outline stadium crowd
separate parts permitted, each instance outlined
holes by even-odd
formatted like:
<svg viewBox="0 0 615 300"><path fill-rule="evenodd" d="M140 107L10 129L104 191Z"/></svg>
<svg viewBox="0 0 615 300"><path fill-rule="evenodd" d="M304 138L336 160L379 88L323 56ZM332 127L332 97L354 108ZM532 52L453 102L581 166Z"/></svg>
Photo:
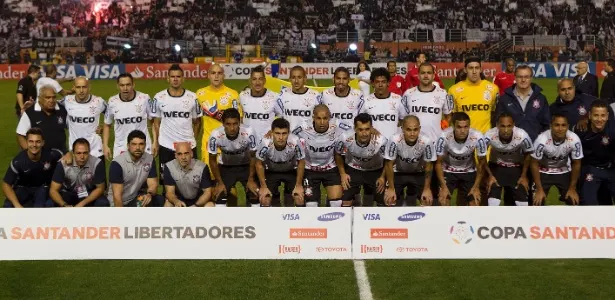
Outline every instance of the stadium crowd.
<svg viewBox="0 0 615 300"><path fill-rule="evenodd" d="M71 90L64 89L56 79L57 71L54 65L45 66L46 77L40 78L40 67L33 65L18 85L16 110L19 120L16 131L18 143L22 150L12 160L3 180L6 207L159 206L236 206L238 198L245 198L248 206L321 206L321 184L326 189L326 206L412 206L451 205L453 191L458 190L456 205L544 205L551 186L558 190L561 202L570 205L612 205L615 194L615 171L613 152L615 145L615 60L607 60L605 67L608 75L599 92L596 76L589 73L587 63L578 63L578 76L557 82L558 98L550 106L539 85L532 83L532 69L508 58L505 71L496 75L493 82L483 79L481 59L473 57L465 60L464 75L447 91L424 55L420 54L405 79L398 74L394 60L384 68L371 69L364 61L358 65L361 90L349 87L351 73L344 67L337 68L333 76L334 86L319 92L306 86L306 72L298 65L290 69L291 87L276 93L267 89L264 68L260 66L251 69L249 89L236 91L224 85L224 68L215 64L208 70L210 85L193 92L183 88L183 71L179 65L172 65L168 71L169 86L152 97L135 90L135 79L129 74L121 74L117 79L118 93L106 100L95 95L86 77L75 78ZM239 182L245 189L235 189ZM201 134L202 145L196 144ZM108 177L104 168L109 163Z"/></svg>

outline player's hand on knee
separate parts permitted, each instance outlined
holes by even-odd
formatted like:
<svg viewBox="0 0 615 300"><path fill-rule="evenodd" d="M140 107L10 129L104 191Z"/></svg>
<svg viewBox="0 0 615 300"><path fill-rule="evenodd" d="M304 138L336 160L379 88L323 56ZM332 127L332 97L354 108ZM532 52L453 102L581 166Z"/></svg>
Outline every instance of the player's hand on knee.
<svg viewBox="0 0 615 300"><path fill-rule="evenodd" d="M175 207L186 207L186 206L185 202L184 202L180 200L178 200L177 202L176 200Z"/></svg>
<svg viewBox="0 0 615 300"><path fill-rule="evenodd" d="M305 201L304 196L303 194L295 193L293 193L293 199L296 206L301 206L305 205Z"/></svg>
<svg viewBox="0 0 615 300"><path fill-rule="evenodd" d="M246 188L255 195L258 195L260 190L258 186L254 180L250 179L250 181L249 179L246 185Z"/></svg>
<svg viewBox="0 0 615 300"><path fill-rule="evenodd" d="M526 176L521 176L517 182L517 186L516 187L517 189L521 187L525 189L526 193L529 193L529 181L527 177Z"/></svg>
<svg viewBox="0 0 615 300"><path fill-rule="evenodd" d="M496 178L493 176L489 176L487 183L487 194L489 194L493 186L494 185L498 187L500 187L499 183L498 183Z"/></svg>
<svg viewBox="0 0 615 300"><path fill-rule="evenodd" d="M569 189L568 190L565 196L565 199L568 199L572 205L579 205L579 197L577 192L575 191L577 190Z"/></svg>
<svg viewBox="0 0 615 300"><path fill-rule="evenodd" d="M272 195L271 191L266 187L264 187L260 189L258 193L259 203L260 201L262 205L264 200L265 201L266 197L267 198L271 199Z"/></svg>
<svg viewBox="0 0 615 300"><path fill-rule="evenodd" d="M430 189L424 189L421 196L421 206L431 206L433 203L433 197L432 193Z"/></svg>
<svg viewBox="0 0 615 300"><path fill-rule="evenodd" d="M537 189L534 195L533 200L533 205L536 206L541 206L543 202L546 197L544 190L540 189Z"/></svg>
<svg viewBox="0 0 615 300"><path fill-rule="evenodd" d="M350 187L350 183L351 179L349 175L347 174L342 174L341 177L341 183L342 187L344 190L348 190Z"/></svg>
<svg viewBox="0 0 615 300"><path fill-rule="evenodd" d="M376 191L379 195L380 194L384 193L386 186L385 178L383 177L379 177L376 182Z"/></svg>
<svg viewBox="0 0 615 300"><path fill-rule="evenodd" d="M220 194L226 193L226 185L225 187L224 183L218 183L214 189L214 194L215 198L218 198L222 195Z"/></svg>

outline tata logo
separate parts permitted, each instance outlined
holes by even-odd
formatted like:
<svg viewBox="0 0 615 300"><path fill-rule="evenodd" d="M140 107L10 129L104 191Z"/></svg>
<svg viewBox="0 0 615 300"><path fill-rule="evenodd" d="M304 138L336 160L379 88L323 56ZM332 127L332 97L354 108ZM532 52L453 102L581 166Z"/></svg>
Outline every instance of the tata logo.
<svg viewBox="0 0 615 300"><path fill-rule="evenodd" d="M289 221L296 220L300 220L300 218L299 214L283 214L282 216L283 220Z"/></svg>
<svg viewBox="0 0 615 300"><path fill-rule="evenodd" d="M426 214L422 212L413 212L405 214L404 214L398 217L398 221L405 222L415 221L420 219L424 218Z"/></svg>
<svg viewBox="0 0 615 300"><path fill-rule="evenodd" d="M371 221L376 220L381 220L381 219L379 214L363 214L363 219L367 221L367 220Z"/></svg>
<svg viewBox="0 0 615 300"><path fill-rule="evenodd" d="M328 213L318 216L317 219L319 221L323 221L325 222L330 221L334 221L343 218L345 215L345 213L341 212L330 212L332 213Z"/></svg>

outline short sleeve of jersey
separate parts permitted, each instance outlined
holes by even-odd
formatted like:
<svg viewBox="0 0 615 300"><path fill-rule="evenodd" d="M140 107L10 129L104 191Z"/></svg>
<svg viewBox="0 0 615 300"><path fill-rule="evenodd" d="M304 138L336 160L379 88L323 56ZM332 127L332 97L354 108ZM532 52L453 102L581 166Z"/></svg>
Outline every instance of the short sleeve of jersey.
<svg viewBox="0 0 615 300"><path fill-rule="evenodd" d="M150 168L149 173L147 178L157 178L157 167L156 169L155 164L153 164Z"/></svg>
<svg viewBox="0 0 615 300"><path fill-rule="evenodd" d="M542 160L546 139L542 134L537 137L534 143L534 151L531 155L531 157L537 160Z"/></svg>
<svg viewBox="0 0 615 300"><path fill-rule="evenodd" d="M146 111L147 115L150 120L156 117L156 116L153 111L152 105L151 104L153 103L153 99L150 98L149 95L146 95L147 99Z"/></svg>
<svg viewBox="0 0 615 300"><path fill-rule="evenodd" d="M347 138L346 134L341 134L337 139L335 146L334 152L343 155L345 155L348 150L348 149L345 143L344 142Z"/></svg>
<svg viewBox="0 0 615 300"><path fill-rule="evenodd" d="M524 153L529 153L534 151L534 146L527 132L523 131L522 132L522 139L523 137L522 145L522 149Z"/></svg>
<svg viewBox="0 0 615 300"><path fill-rule="evenodd" d="M454 101L452 95L448 94L447 93L445 100L445 102L443 106L443 114L447 115L452 113L454 109Z"/></svg>
<svg viewBox="0 0 615 300"><path fill-rule="evenodd" d="M218 135L217 130L213 132L212 133L208 141L207 149L209 154L216 155L217 153L218 141L216 137L217 133Z"/></svg>
<svg viewBox="0 0 615 300"><path fill-rule="evenodd" d="M209 168L206 165L201 176L200 188L202 189L206 189L209 188L213 186L210 174Z"/></svg>
<svg viewBox="0 0 615 300"><path fill-rule="evenodd" d="M170 172L168 167L164 166L166 167L163 170L163 184L166 186L175 186L176 182L172 176Z"/></svg>
<svg viewBox="0 0 615 300"><path fill-rule="evenodd" d="M18 82L18 87L16 93L19 94L24 94L24 89L26 84L26 80L29 78L25 77ZM24 101L27 101L27 99L24 99Z"/></svg>
<svg viewBox="0 0 615 300"><path fill-rule="evenodd" d="M482 157L488 156L487 155L487 149L486 142L483 136L481 135L479 136L478 137L476 143L476 150L477 156Z"/></svg>
<svg viewBox="0 0 615 300"><path fill-rule="evenodd" d="M106 125L110 125L113 123L114 115L113 109L111 107L107 107L107 109L104 115L104 122ZM150 108L149 105L147 105L147 109L149 112ZM111 106L111 103L109 103L109 106Z"/></svg>
<svg viewBox="0 0 615 300"><path fill-rule="evenodd" d="M252 128L248 128L247 133L248 131L249 145L249 150L252 151L256 151L257 149L257 144L256 137Z"/></svg>
<svg viewBox="0 0 615 300"><path fill-rule="evenodd" d="M299 138L298 143L295 147L296 159L297 161L305 159L306 155L305 154L306 148L306 144L304 139L300 139Z"/></svg>
<svg viewBox="0 0 615 300"><path fill-rule="evenodd" d="M445 154L446 138L446 133L442 133L442 134L438 139L436 143L436 154L437 156L441 156Z"/></svg>
<svg viewBox="0 0 615 300"><path fill-rule="evenodd" d="M193 119L197 119L203 116L203 114L201 106L199 103L197 98L195 97L194 103L194 107L191 113Z"/></svg>
<svg viewBox="0 0 615 300"><path fill-rule="evenodd" d="M387 160L395 160L397 156L397 146L395 141L391 139L387 142L384 153L383 158Z"/></svg>
<svg viewBox="0 0 615 300"><path fill-rule="evenodd" d="M430 141L427 141L425 147L423 155L424 161L429 162L433 162L437 160L437 158L436 154L434 150L434 143Z"/></svg>
<svg viewBox="0 0 615 300"><path fill-rule="evenodd" d="M256 157L258 160L265 161L267 158L268 153L269 149L268 144L269 146L270 140L265 138L259 144L256 151Z"/></svg>
<svg viewBox="0 0 615 300"><path fill-rule="evenodd" d="M52 177L52 181L58 183L58 184L62 184L64 182L64 178L65 174L63 165L60 163L57 164Z"/></svg>
<svg viewBox="0 0 615 300"><path fill-rule="evenodd" d="M123 172L122 168L118 162L112 161L110 165L109 172L109 182L115 184L122 184L124 183Z"/></svg>
<svg viewBox="0 0 615 300"><path fill-rule="evenodd" d="M569 132L572 136L572 140L573 148L571 154L571 159L576 160L582 159L584 155L583 154L582 146L579 137L575 134L571 132Z"/></svg>
<svg viewBox="0 0 615 300"><path fill-rule="evenodd" d="M151 100L150 105L150 109L153 117L157 118L161 118L161 113L158 106L158 101L155 97Z"/></svg>
<svg viewBox="0 0 615 300"><path fill-rule="evenodd" d="M276 100L276 102L274 108L274 112L275 116L282 117L284 114L284 105L282 100L282 96L284 92L284 89L282 89L279 94Z"/></svg>
<svg viewBox="0 0 615 300"><path fill-rule="evenodd" d="M96 185L102 184L106 182L106 179L105 166L102 160L96 165L96 166L93 179L93 183ZM58 163L58 167L62 167L60 163Z"/></svg>

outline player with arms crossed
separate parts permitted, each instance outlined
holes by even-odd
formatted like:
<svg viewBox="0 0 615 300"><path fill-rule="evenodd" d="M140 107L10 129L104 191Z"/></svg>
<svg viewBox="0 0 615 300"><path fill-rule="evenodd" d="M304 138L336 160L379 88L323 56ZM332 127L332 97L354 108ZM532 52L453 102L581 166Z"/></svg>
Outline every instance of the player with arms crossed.
<svg viewBox="0 0 615 300"><path fill-rule="evenodd" d="M135 90L135 84L132 75L128 73L124 73L119 75L117 82L119 93L109 98L107 110L105 114L103 132L103 138L104 154L107 160L111 160L127 150L126 140L129 133L136 129L146 134L146 152L156 157L157 153L152 151L152 140L149 133L148 124L152 124L153 115L151 111L151 101L150 96ZM114 132L114 144L112 153L109 145L109 139L112 124ZM154 134L154 143L157 144L157 136Z"/></svg>
<svg viewBox="0 0 615 300"><path fill-rule="evenodd" d="M351 129L350 125L348 125L339 121L331 122L331 114L329 109L325 104L320 104L314 108L312 122L305 122L299 127L293 130L294 134L305 140L306 146L305 178L307 179L307 187L305 191L305 198L306 206L311 207L317 207L320 199L320 185L323 184L327 191L327 199L330 205L334 207L340 207L342 204L342 188L338 169L336 165L334 152L340 136L345 131Z"/></svg>
<svg viewBox="0 0 615 300"><path fill-rule="evenodd" d="M152 152L160 155L159 160L161 173L164 173L164 165L175 158L174 144L182 142L190 142L193 152L193 157L197 157L195 134L199 132L200 128L202 112L196 94L184 88L183 85L184 80L183 71L179 65L174 64L169 68L168 75L169 88L157 93L154 97L151 110L154 117L153 132L156 137L152 146ZM162 185L164 175L160 179Z"/></svg>
<svg viewBox="0 0 615 300"><path fill-rule="evenodd" d="M440 184L439 199L440 204L446 206L450 205L450 198L455 188L460 189L458 194L463 194L472 197L473 201L460 201L458 196L456 206L465 206L467 205L476 206L480 205L481 194L479 186L483 176L486 159L487 151L483 135L477 130L470 128L470 117L465 113L461 112L457 112L452 115L451 121L453 126L444 130L436 144L436 152L437 156L436 167L436 174ZM475 159L475 153L478 158L478 164Z"/></svg>
<svg viewBox="0 0 615 300"><path fill-rule="evenodd" d="M581 160L583 157L583 151L581 142L578 136L568 129L569 123L564 115L554 114L551 121L551 129L544 132L539 135L534 143L535 150L532 155L531 166L531 171L533 176L535 188L535 193L533 199L533 205L539 206L544 204L548 192L552 186L556 187L560 194L560 200L569 205L579 205L579 196L576 189L581 169Z"/></svg>
<svg viewBox="0 0 615 300"><path fill-rule="evenodd" d="M353 89L349 86L350 76L348 69L344 67L338 67L335 71L333 81L335 86L322 92L320 96L321 98L320 102L328 106L332 114L332 119L336 120L340 120L346 124L351 125L354 119L361 109L364 103L364 97L360 90Z"/></svg>
<svg viewBox="0 0 615 300"><path fill-rule="evenodd" d="M185 142L176 144L175 152L176 158L166 164L164 171L164 182L166 195L165 207L195 207L214 206L211 195L212 185L209 169L205 163L199 160L193 158L193 154L190 143Z"/></svg>
<svg viewBox="0 0 615 300"><path fill-rule="evenodd" d="M386 186L386 181L393 182L393 168L383 168L384 162L384 151L387 141L385 137L381 136L375 137L372 128L372 121L370 115L365 113L361 113L354 118L354 132L348 131L341 135L335 151L335 160L340 174L342 186L344 190L342 197L342 207L351 207L355 195L360 193L361 186L364 188L364 193L374 195L375 200L379 206L394 206L396 199L393 185Z"/></svg>
<svg viewBox="0 0 615 300"><path fill-rule="evenodd" d="M260 206L257 196L259 190L255 180L255 162L256 138L251 128L240 124L240 114L238 110L233 108L229 108L222 113L222 126L213 131L208 142L209 159L210 167L216 181L216 185L212 194L216 200L216 206L226 206L229 201L233 206L236 202L236 196L229 193L230 189L239 181L249 193L247 198L250 202L252 207L256 207Z"/></svg>
<svg viewBox="0 0 615 300"><path fill-rule="evenodd" d="M285 184L284 195L286 207L295 205L299 207L305 207L303 182L305 165L305 142L295 135L289 134L290 130L290 125L288 121L282 118L277 118L271 125L271 138L264 138L259 145L256 152L256 171L260 184L259 199L262 206L280 206L280 194L278 188L282 182Z"/></svg>
<svg viewBox="0 0 615 300"><path fill-rule="evenodd" d="M485 135L485 143L491 150L488 165L486 169L488 180L487 192L489 193L488 206L499 206L503 198L506 206L527 206L529 189L528 171L530 163L530 155L533 150L533 145L529 136L523 129L516 127L511 114L503 113L498 117L497 126L489 130ZM506 203L506 199L511 199L515 202L510 203ZM504 190L505 196L502 198L502 190ZM505 197L509 195L512 197Z"/></svg>
<svg viewBox="0 0 615 300"><path fill-rule="evenodd" d="M384 157L386 161L384 166L394 171L394 180L388 182L389 186L393 186L396 192L397 206L416 206L416 199L410 202L407 198L402 198L403 189L407 187L409 190L408 195L420 193L420 201L422 206L430 206L438 203L433 201L434 197L432 192L437 192L437 180L432 180L433 165L436 160L436 155L433 142L421 129L421 124L419 118L413 115L408 115L402 121L402 132L392 136L387 143Z"/></svg>
<svg viewBox="0 0 615 300"><path fill-rule="evenodd" d="M266 89L265 86L266 80L264 68L260 66L251 69L251 73L249 81L250 85L250 89L242 91L239 95L239 100L240 104L243 109L243 125L253 128L257 141L261 141L271 126L272 122L275 117L275 109L276 101L279 95L276 93Z"/></svg>
<svg viewBox="0 0 615 300"><path fill-rule="evenodd" d="M400 110L401 102L401 96L394 93L389 92L388 87L391 76L387 70L383 68L376 68L371 74L371 78L370 79L374 88L374 93L369 95L364 104L360 112L371 115L373 122L373 127L386 138L391 136L398 132L398 120L403 117Z"/></svg>
<svg viewBox="0 0 615 300"><path fill-rule="evenodd" d="M304 68L300 66L295 66L290 69L290 81L292 86L291 90L283 89L280 94L276 104L276 116L283 117L289 121L290 127L294 129L299 126L304 122L311 122L313 108L320 103L320 93L305 86L307 78L306 73Z"/></svg>

